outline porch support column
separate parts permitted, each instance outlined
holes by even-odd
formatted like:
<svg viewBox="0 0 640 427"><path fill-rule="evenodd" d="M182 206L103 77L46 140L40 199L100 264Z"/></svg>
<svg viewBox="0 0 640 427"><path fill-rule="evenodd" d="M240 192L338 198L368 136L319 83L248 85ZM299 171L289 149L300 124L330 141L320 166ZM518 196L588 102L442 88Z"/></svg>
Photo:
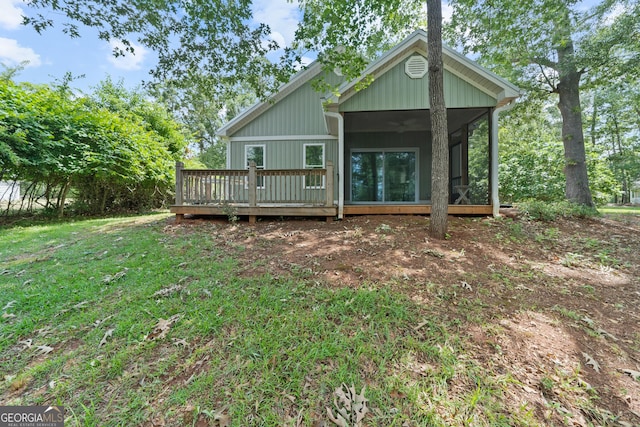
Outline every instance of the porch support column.
<svg viewBox="0 0 640 427"><path fill-rule="evenodd" d="M338 127L338 182L337 180L338 188L338 219L343 219L344 213L344 147L344 118L340 113L332 112L326 112L324 113L327 117L331 117L337 119Z"/></svg>
<svg viewBox="0 0 640 427"><path fill-rule="evenodd" d="M491 194L492 212L494 217L499 216L500 203L499 198L498 163L499 159L498 143L499 115L501 112L509 110L513 107L513 101L508 104L495 109L493 111L491 123L491 131L490 170Z"/></svg>

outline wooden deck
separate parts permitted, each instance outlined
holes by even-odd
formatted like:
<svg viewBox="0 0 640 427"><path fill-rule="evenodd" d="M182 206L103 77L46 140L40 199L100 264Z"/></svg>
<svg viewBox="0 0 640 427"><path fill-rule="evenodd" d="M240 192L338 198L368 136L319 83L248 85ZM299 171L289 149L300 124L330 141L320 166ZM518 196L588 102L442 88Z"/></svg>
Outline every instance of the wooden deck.
<svg viewBox="0 0 640 427"><path fill-rule="evenodd" d="M324 217L328 220L333 220L338 214L338 208L334 200L334 176L333 165L328 162L327 167L323 169L262 170L252 164L247 170L208 170L184 169L181 163L176 164L176 204L170 207L170 211L176 214L178 221L185 215L246 216L251 224L259 216L309 216ZM343 211L344 215L431 215L431 204L357 204L345 205ZM449 215L492 215L492 205L475 205L453 204L449 206Z"/></svg>
<svg viewBox="0 0 640 427"><path fill-rule="evenodd" d="M247 205L232 205L228 206L212 205L175 205L170 207L170 211L181 218L185 215L201 215L226 216L231 212L238 216L247 216L252 223L257 216L274 216L297 217L311 216L324 217L328 220L337 217L337 207L281 205L271 204L264 204L259 206L251 207ZM431 215L431 205L404 205L344 205L344 216L357 215ZM479 205L449 205L449 215L492 215L492 206Z"/></svg>
<svg viewBox="0 0 640 427"><path fill-rule="evenodd" d="M337 207L334 201L334 167L329 161L324 169L302 169L270 170L258 169L253 162L247 170L210 170L184 169L181 162L176 163L176 204L170 207L170 211L176 214L179 221L185 214L202 215L249 216L249 222L255 222L258 216L319 216L333 219L337 214Z"/></svg>

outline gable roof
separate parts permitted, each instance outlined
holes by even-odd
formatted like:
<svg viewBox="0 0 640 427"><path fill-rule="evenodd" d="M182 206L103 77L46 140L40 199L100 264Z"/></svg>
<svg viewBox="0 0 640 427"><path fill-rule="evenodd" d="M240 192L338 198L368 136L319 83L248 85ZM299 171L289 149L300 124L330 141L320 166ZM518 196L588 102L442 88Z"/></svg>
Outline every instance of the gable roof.
<svg viewBox="0 0 640 427"><path fill-rule="evenodd" d="M514 85L449 47L443 44L443 63L446 70L467 81L497 100L497 108L508 104L519 96L519 89ZM418 29L403 41L382 55L367 67L360 78L343 83L338 90L338 95L332 95L327 99L330 111L337 111L338 105L356 94L356 85L369 75L375 78L379 77L412 54L417 52L426 56L428 43L426 31ZM259 102L230 121L217 132L219 136L229 136L236 132L281 100L322 72L322 65L316 60L305 69L295 74L289 82L281 87L278 92L267 101Z"/></svg>
<svg viewBox="0 0 640 427"><path fill-rule="evenodd" d="M519 96L519 89L514 85L490 71L482 67L472 60L443 44L443 64L445 69L467 81L497 99L497 107L508 104ZM379 57L367 67L359 78L345 83L339 87L338 92L340 96L332 96L329 102L333 104L341 103L348 99L356 93L356 85L368 75L373 75L375 79L415 52L427 55L428 40L426 31L419 29L399 44Z"/></svg>

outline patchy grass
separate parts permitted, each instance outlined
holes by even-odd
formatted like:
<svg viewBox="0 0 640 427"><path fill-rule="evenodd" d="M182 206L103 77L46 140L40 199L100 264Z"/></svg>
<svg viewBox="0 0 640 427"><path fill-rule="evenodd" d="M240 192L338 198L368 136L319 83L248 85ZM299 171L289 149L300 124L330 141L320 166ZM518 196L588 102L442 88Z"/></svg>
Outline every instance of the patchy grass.
<svg viewBox="0 0 640 427"><path fill-rule="evenodd" d="M627 215L640 215L640 206L607 206L603 207L598 207L598 211L603 214L611 214L618 215L616 214Z"/></svg>
<svg viewBox="0 0 640 427"><path fill-rule="evenodd" d="M418 232L422 219L391 218L329 224L307 221L302 229L291 223L258 224L205 222L177 226L162 215L6 227L0 235L0 359L2 403L11 405L60 404L67 408L67 426L163 425L304 426L331 425L327 411L335 413L334 394L343 383L365 393L369 410L362 425L407 426L532 426L583 421L585 425L611 425L620 419L635 420L617 406L601 406L612 383L586 387L584 351L602 362L602 355L575 343L571 331L590 341L590 348L612 349L618 361L627 357L627 347L638 348L640 334L625 337L575 303L577 294L592 303L606 291L598 284L569 282L545 271L537 260L515 248L537 245L558 269L588 269L597 264L624 275L630 273L624 261L633 255L593 234L568 239L557 223L552 228L523 222L459 220L452 223L450 240L436 245ZM485 243L508 255L502 263L486 257ZM620 314L634 305L631 299L614 308L620 326L625 326ZM572 325L566 333L556 331L568 321ZM535 362L536 369L527 375L526 365ZM634 382L619 374L627 387ZM625 389L632 400L638 393ZM616 303L609 291L607 303ZM540 331L542 341L531 339ZM562 252L545 252L562 246Z"/></svg>

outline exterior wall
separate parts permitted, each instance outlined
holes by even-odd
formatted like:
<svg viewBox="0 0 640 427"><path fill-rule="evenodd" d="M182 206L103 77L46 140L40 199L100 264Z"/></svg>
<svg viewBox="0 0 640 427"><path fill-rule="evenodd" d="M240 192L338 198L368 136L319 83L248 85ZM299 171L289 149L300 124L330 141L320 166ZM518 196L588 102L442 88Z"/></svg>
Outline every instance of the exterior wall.
<svg viewBox="0 0 640 427"><path fill-rule="evenodd" d="M368 133L349 133L345 135L345 196L346 200L351 200L351 150L356 149L418 149L418 154L417 158L418 162L418 188L419 200L423 202L430 200L431 192L431 137L430 132L406 132L402 133L392 132Z"/></svg>
<svg viewBox="0 0 640 427"><path fill-rule="evenodd" d="M337 199L339 186L337 165L338 163L338 139L314 140L293 140L253 141L249 142L241 141L233 141L230 146L231 169L245 169L244 163L245 149L247 145L265 145L265 169L301 169L304 167L303 148L305 144L324 144L325 148L325 166L328 161L334 162L334 199Z"/></svg>
<svg viewBox="0 0 640 427"><path fill-rule="evenodd" d="M328 134L323 112L322 99L321 94L315 91L310 80L284 98L279 101L261 115L232 135L233 137L295 135L324 135ZM326 77L328 83L339 84L339 78L333 73Z"/></svg>
<svg viewBox="0 0 640 427"><path fill-rule="evenodd" d="M405 74L405 60L396 65L387 72L376 79L370 86L348 99L339 106L341 112L395 110L429 109L428 88L428 79L427 75L420 79L413 79ZM449 71L445 70L444 81L445 101L447 108L491 107L496 105L497 100Z"/></svg>

